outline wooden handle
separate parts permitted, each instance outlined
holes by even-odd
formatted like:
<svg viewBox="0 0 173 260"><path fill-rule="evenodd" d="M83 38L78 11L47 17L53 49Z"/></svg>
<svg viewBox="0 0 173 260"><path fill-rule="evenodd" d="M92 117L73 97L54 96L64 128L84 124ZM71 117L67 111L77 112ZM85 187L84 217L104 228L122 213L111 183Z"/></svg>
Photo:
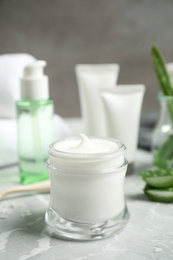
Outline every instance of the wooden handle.
<svg viewBox="0 0 173 260"><path fill-rule="evenodd" d="M48 180L46 181L44 181L28 185L22 185L15 187L9 188L1 192L0 193L0 199L1 199L7 195L14 193L24 192L33 191L47 192L50 191L50 181Z"/></svg>

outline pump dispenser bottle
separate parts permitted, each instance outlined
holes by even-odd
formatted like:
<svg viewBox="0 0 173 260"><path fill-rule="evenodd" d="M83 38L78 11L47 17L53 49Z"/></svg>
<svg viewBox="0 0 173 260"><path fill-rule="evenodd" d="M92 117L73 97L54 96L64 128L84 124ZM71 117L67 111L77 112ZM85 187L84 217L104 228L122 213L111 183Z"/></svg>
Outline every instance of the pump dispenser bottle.
<svg viewBox="0 0 173 260"><path fill-rule="evenodd" d="M47 153L49 145L54 139L53 121L53 117L54 109L53 100L49 98L49 94L48 77L44 75L43 70L46 65L46 61L39 61L39 60L26 67L25 66L24 75L21 81L21 100L16 102L17 112L18 136L18 149L19 163L20 179L23 184L28 184L48 179L48 173L46 169L46 161L48 156Z"/></svg>

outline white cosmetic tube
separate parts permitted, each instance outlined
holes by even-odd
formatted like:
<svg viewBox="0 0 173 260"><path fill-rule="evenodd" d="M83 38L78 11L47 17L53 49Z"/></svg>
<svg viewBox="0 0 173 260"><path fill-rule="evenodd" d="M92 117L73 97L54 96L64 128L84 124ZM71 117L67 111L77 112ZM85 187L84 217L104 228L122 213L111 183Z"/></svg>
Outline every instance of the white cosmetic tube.
<svg viewBox="0 0 173 260"><path fill-rule="evenodd" d="M78 64L75 68L78 86L80 101L82 117L83 117L85 125L86 134L90 136L100 136L104 137L106 134L106 128L105 121L104 110L100 95L100 87L115 87L117 82L119 71L119 64L102 64L94 65Z"/></svg>
<svg viewBox="0 0 173 260"><path fill-rule="evenodd" d="M114 89L112 88L108 90L104 89L101 90L101 95L105 110L105 117L107 128L107 137L113 137L122 140L126 146L127 150L126 151L126 158L128 159L129 163L133 163L135 160L135 155L137 147L139 130L140 119L142 103L145 90L145 85L120 85Z"/></svg>

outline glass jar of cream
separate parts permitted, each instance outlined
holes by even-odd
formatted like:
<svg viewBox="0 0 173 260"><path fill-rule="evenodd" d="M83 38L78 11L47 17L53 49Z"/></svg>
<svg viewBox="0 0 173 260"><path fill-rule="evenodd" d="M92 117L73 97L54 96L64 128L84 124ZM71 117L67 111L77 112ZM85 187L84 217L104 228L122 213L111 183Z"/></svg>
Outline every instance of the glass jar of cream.
<svg viewBox="0 0 173 260"><path fill-rule="evenodd" d="M112 235L123 227L126 223L129 216L124 196L124 181L128 162L124 159L125 147L120 141L113 139L101 138L93 137L89 138L81 134L82 136L63 139L50 145L49 154L50 157L47 163L50 179L51 188L50 189L50 200L49 207L46 213L45 221L59 237L78 240L91 240L103 238Z"/></svg>

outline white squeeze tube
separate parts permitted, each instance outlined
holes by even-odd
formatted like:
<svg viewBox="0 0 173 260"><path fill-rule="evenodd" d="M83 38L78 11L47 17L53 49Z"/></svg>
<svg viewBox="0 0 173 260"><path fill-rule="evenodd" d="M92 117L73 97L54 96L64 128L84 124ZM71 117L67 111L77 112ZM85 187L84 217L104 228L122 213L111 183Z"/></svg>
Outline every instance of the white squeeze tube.
<svg viewBox="0 0 173 260"><path fill-rule="evenodd" d="M126 152L126 157L129 163L133 163L135 160L135 155L137 147L139 130L140 119L142 103L145 90L145 85L127 85L121 86L120 85L113 89L113 88L108 90L104 89L101 90L101 95L105 110L105 114L107 129L107 136L115 138L121 140L125 145L127 149Z"/></svg>
<svg viewBox="0 0 173 260"><path fill-rule="evenodd" d="M80 99L81 111L85 126L86 134L90 136L100 136L104 137L106 134L106 127L105 123L104 110L100 95L100 88L105 86L110 87L115 87L117 82L119 71L119 64L100 64L94 65L78 64L75 68L76 76L78 85L79 95Z"/></svg>

